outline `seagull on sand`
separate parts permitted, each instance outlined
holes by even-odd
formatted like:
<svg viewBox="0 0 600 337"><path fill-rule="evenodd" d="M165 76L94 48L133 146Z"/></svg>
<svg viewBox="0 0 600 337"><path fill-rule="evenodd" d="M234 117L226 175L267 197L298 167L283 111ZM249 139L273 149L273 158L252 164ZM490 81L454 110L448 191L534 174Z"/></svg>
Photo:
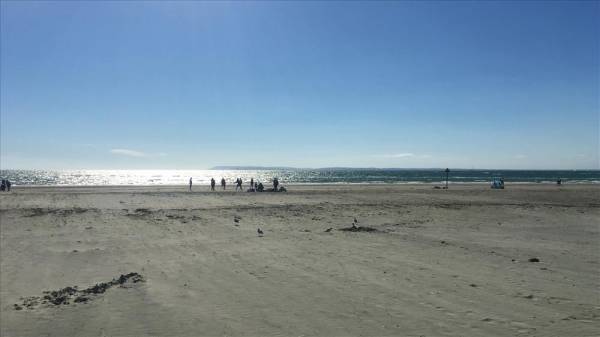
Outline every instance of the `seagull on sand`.
<svg viewBox="0 0 600 337"><path fill-rule="evenodd" d="M259 227L257 230L258 236L263 236L264 233L263 232Z"/></svg>

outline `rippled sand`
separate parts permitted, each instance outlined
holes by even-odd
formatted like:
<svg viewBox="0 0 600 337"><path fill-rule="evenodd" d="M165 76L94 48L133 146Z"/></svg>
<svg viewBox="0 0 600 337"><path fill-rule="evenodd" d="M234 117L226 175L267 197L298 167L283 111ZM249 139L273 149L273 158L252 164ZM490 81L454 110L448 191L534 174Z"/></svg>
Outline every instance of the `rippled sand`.
<svg viewBox="0 0 600 337"><path fill-rule="evenodd" d="M289 193L276 193L186 192L186 187L15 188L14 193L0 193L0 336L357 336L594 336L600 331L600 251L599 247L600 187L589 185L509 185L506 190L491 190L485 186L453 186L451 190L434 190L429 185L377 186L291 186ZM356 217L358 227L375 229L371 231L341 231L352 226ZM55 304L42 299L53 290ZM135 283L119 276L140 275ZM261 228L265 236L258 237L257 228ZM74 301L83 293L87 300Z"/></svg>

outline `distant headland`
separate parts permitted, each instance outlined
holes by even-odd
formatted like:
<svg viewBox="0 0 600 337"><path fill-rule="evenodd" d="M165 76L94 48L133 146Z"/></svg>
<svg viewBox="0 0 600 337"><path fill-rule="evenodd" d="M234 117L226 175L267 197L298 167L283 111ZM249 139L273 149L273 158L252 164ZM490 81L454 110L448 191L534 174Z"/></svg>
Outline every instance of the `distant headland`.
<svg viewBox="0 0 600 337"><path fill-rule="evenodd" d="M299 168L296 168L292 167L274 166L215 166L209 169L212 170L295 170Z"/></svg>

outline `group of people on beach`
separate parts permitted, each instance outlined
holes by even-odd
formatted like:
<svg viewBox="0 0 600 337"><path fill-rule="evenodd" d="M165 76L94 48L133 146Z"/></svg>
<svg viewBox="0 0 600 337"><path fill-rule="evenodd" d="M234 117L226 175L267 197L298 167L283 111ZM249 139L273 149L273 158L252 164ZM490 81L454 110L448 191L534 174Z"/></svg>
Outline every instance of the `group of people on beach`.
<svg viewBox="0 0 600 337"><path fill-rule="evenodd" d="M247 192L262 192L266 190L263 184L251 178ZM273 188L266 191L276 192L285 191L287 190L283 187L279 187L279 183L278 178L275 177L273 180ZM235 181L235 191L243 191L243 182L241 178L237 178ZM214 178L211 178L210 183L210 190L215 191L216 182ZM221 186L223 190L226 190L226 186L227 184L225 178L221 178ZM192 191L193 181L192 177L190 177L189 182L189 191Z"/></svg>
<svg viewBox="0 0 600 337"><path fill-rule="evenodd" d="M0 187L0 191L6 191L10 192L12 183L7 179L2 179L1 182Z"/></svg>

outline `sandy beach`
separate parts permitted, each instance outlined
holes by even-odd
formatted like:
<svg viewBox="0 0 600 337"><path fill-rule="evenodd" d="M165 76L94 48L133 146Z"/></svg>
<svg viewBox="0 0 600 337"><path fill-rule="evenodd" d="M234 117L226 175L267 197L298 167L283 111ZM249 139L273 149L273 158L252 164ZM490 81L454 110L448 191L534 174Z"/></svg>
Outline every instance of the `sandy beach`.
<svg viewBox="0 0 600 337"><path fill-rule="evenodd" d="M146 187L16 187L11 193L0 193L0 336L23 336L589 336L597 336L600 329L600 185L508 185L506 190L492 190L486 185L455 185L449 190L440 190L424 185L335 185L289 186L288 193L259 193L209 192L204 185L189 193L186 186ZM343 231L354 224L365 231ZM135 278L118 278L135 272Z"/></svg>

